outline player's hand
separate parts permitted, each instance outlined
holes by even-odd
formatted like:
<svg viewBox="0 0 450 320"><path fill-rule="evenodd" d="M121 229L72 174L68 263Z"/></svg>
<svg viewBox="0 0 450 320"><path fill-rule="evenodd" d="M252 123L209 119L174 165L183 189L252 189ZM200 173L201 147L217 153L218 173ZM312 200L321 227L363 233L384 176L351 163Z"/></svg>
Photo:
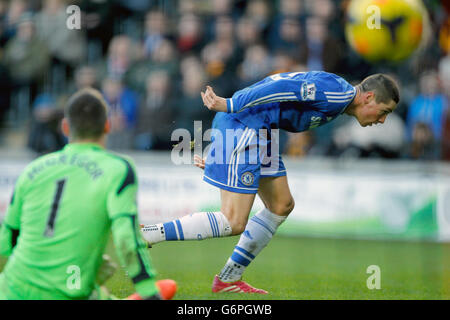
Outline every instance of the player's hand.
<svg viewBox="0 0 450 320"><path fill-rule="evenodd" d="M201 158L199 155L194 155L194 165L199 168L203 170L205 167L205 159Z"/></svg>
<svg viewBox="0 0 450 320"><path fill-rule="evenodd" d="M227 106L226 99L218 96L213 91L212 87L208 86L205 88L207 88L205 92L201 92L201 95L204 105L210 110L218 112L227 112Z"/></svg>

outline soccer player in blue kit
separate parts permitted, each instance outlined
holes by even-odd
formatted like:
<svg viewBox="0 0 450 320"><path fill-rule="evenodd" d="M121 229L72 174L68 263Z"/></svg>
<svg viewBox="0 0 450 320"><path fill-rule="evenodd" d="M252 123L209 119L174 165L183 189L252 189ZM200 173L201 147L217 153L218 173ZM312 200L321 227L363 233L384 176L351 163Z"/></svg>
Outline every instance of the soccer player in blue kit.
<svg viewBox="0 0 450 320"><path fill-rule="evenodd" d="M246 268L269 242L276 231L294 208L294 200L289 189L285 168L278 149L278 141L272 133L278 128L291 132L301 132L324 124L345 113L356 118L363 127L384 122L388 114L394 111L399 101L399 89L392 77L382 74L376 74L368 77L356 86L352 86L344 79L334 74L318 71L275 74L237 92L230 98L223 98L216 95L211 87L207 86L206 92L200 92L204 103L208 109L217 112L213 124L212 142L206 159L195 158L196 165L204 170L203 180L221 189L221 210L217 212L200 212L191 214L169 222L145 226L141 229L145 238L150 244L168 240L190 240L241 235L239 240L227 262L219 274L213 278L212 292L267 293L267 291L253 287L242 280L242 274ZM256 194L257 193L266 207L248 219Z"/></svg>

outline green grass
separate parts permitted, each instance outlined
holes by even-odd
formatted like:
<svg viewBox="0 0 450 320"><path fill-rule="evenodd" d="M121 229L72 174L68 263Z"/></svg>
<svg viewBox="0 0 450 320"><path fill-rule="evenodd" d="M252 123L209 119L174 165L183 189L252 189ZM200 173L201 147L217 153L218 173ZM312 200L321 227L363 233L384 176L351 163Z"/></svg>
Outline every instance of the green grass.
<svg viewBox="0 0 450 320"><path fill-rule="evenodd" d="M219 272L232 251L238 237L200 241L168 242L155 245L150 251L153 262L159 273L159 278L171 278L177 280L179 288L175 299L278 299L287 300L310 299L450 299L450 245L434 243L366 241L327 239L283 237L275 237L247 269L243 278L254 286L268 290L270 295L222 294L211 294L211 285L214 275ZM111 291L122 298L133 292L131 284L125 277L123 272L118 272L107 284ZM368 290L366 283L369 276L366 272L369 265L378 265L381 270L381 289Z"/></svg>
<svg viewBox="0 0 450 320"><path fill-rule="evenodd" d="M158 278L171 278L177 281L179 288L175 299L216 299L220 300L231 299L275 299L289 300L312 299L450 299L450 244L412 242L393 242L285 237L276 236L247 269L243 278L254 286L268 290L270 295L220 294L211 294L211 285L214 275L218 273L231 253L239 237L198 241L172 242L161 243L150 249L152 260L159 274ZM110 291L120 297L125 297L133 292L133 286L121 268L106 284ZM371 275L365 272L369 265L378 265L381 270L381 289L369 290L366 285L367 278Z"/></svg>

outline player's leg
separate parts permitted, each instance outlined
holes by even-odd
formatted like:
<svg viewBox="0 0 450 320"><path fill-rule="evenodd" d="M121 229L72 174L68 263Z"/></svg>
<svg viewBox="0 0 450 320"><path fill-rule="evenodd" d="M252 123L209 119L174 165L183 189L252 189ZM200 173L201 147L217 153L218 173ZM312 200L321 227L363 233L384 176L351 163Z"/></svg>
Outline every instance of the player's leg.
<svg viewBox="0 0 450 320"><path fill-rule="evenodd" d="M164 223L144 226L142 230L144 237L151 245L162 241L187 240L201 240L216 237L222 237L240 234L244 229L247 222L248 216L254 201L255 194L241 194L221 189L221 211L213 212L199 212L184 216L178 219Z"/></svg>
<svg viewBox="0 0 450 320"><path fill-rule="evenodd" d="M212 146L209 150L203 180L221 189L221 211L213 212L197 212L169 222L144 226L142 230L145 239L151 244L167 240L201 240L207 238L229 236L239 234L244 230L256 194L259 175L259 166L248 166L242 163L252 143L256 147L256 132L247 128L233 118L223 114L215 117L215 124L219 123L219 126L214 125L215 129L212 139ZM231 134L225 130L231 130ZM246 179L243 184L242 178Z"/></svg>
<svg viewBox="0 0 450 320"><path fill-rule="evenodd" d="M286 218L292 210L294 206L294 202L289 189L286 176L280 176L276 177L265 177L260 179L258 194L266 207L250 218L231 256L219 275L220 280L226 282L232 282L240 280L246 268L270 241L277 229Z"/></svg>
<svg viewBox="0 0 450 320"><path fill-rule="evenodd" d="M285 168L281 157L278 152L278 139L271 136L270 140L260 139L259 143L260 155L262 160L260 171L260 177L258 187L258 194L266 207L254 215L248 222L231 256L228 260L218 277L215 278L213 284L213 292L236 292L267 293L266 291L252 287L240 280L246 268L270 241L274 233L294 207L294 201L291 195L287 181ZM271 150L270 158L264 151L267 145L267 150ZM275 147L273 151L272 146Z"/></svg>

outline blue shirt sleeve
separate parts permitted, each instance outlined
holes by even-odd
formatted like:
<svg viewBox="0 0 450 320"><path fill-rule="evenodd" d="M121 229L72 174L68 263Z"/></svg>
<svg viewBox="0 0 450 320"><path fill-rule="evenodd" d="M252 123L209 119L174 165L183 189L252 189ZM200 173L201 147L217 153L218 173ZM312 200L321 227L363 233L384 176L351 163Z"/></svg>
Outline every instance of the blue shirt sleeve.
<svg viewBox="0 0 450 320"><path fill-rule="evenodd" d="M253 85L244 89L237 91L231 98L227 99L227 113L238 113L248 108L269 103L287 101L300 101L300 80L288 76L290 74L277 74L268 77Z"/></svg>

